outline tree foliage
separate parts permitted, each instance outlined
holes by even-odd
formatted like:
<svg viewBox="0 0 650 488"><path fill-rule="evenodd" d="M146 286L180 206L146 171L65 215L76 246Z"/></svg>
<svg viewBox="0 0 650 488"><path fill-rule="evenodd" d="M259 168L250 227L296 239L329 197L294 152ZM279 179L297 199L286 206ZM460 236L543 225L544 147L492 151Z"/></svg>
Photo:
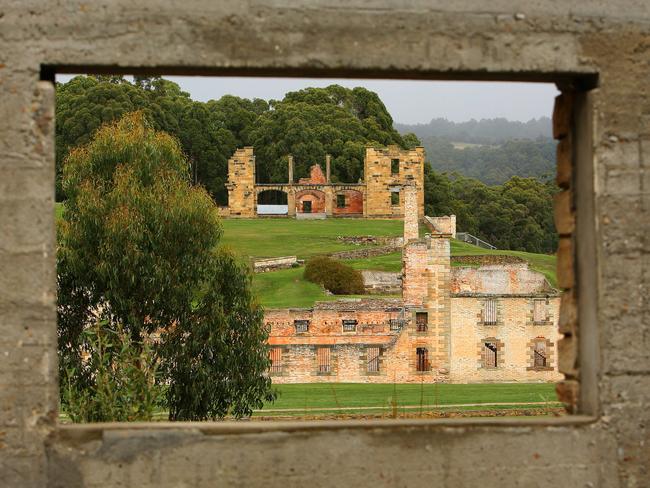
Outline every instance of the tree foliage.
<svg viewBox="0 0 650 488"><path fill-rule="evenodd" d="M333 294L338 295L363 294L364 290L363 278L361 272L339 261L326 256L317 256L307 261L305 268L304 275L305 279L312 282L320 285Z"/></svg>
<svg viewBox="0 0 650 488"><path fill-rule="evenodd" d="M211 406L219 396L238 414L246 413L257 403L255 395L269 394L270 382L261 373L268 365L263 324L258 306L243 298L234 308L231 295L220 296L238 284L241 295L250 297L250 278L245 268L233 263L224 267L225 258L215 251L222 231L213 201L203 187L190 185L188 164L177 139L151 128L142 112L127 115L115 122L101 127L89 143L71 151L65 162L62 187L67 197L66 212L58 230L57 270L59 287L59 349L63 371L83 371L84 331L101 319L107 328L124 330L136 346L152 334L175 327L184 331L189 341L195 340L192 324L199 324L198 331L209 329L211 344L218 344L220 354L235 357L246 355L252 360L249 366L240 364L238 370L221 372L239 386L224 390L223 383L213 383L205 376L196 381L208 383L197 394ZM159 352L166 365L183 368L183 361L193 360L180 350L165 346ZM213 302L220 298L224 307L212 309L209 322L197 296L210 296ZM170 412L178 411L178 404L195 401L182 395L170 396ZM242 400L231 397L232 389L241 388L243 382L252 393ZM86 386L96 371L85 375L79 374L72 379L79 388ZM236 339L241 332L234 329L241 320L251 339L244 343ZM181 409L186 418L204 418L204 414ZM229 412L219 406L209 411L216 417ZM167 371L171 389L178 378ZM205 400L206 390L212 395Z"/></svg>

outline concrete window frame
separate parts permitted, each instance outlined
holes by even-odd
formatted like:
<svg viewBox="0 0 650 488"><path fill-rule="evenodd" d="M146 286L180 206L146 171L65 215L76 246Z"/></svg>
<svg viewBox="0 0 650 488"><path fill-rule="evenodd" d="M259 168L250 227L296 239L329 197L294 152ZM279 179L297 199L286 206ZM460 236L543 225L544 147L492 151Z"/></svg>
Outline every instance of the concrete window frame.
<svg viewBox="0 0 650 488"><path fill-rule="evenodd" d="M557 169L569 172L569 198L556 200L556 221L563 205L570 206L567 218L573 222L569 233L560 232L560 247L558 251L558 271L560 287L567 289L570 300L563 299L567 317L565 345L558 344L559 365L567 380L559 384L558 392L571 415L565 418L537 419L525 418L505 419L463 419L383 420L377 422L406 427L414 424L451 425L493 424L498 425L581 424L595 422L599 413L598 384L599 356L597 326L596 228L594 222L594 159L592 151L592 99L589 92L597 86L598 73L563 73L539 76L534 73L503 73L465 72L427 73L390 71L375 73L350 69L336 73L358 78L447 80L462 81L524 81L555 82L563 94L555 101L554 120L564 119L565 132L562 137L571 141L568 148L558 148L558 154L563 150L568 151L569 169ZM227 76L258 75L283 77L304 76L325 77L334 73L321 70L204 68L200 69L174 68L150 69L120 66L103 67L90 65L41 65L42 84L52 82L55 74L76 73L150 74L167 75L173 74ZM298 431L308 429L365 427L375 421L333 421L307 421L289 429ZM83 429L129 429L129 423L100 425L86 424L73 426L60 424L56 427L63 431ZM196 425L213 432L239 432L246 429L223 427L222 423L196 423ZM268 423L256 426L254 431L286 429L285 423ZM176 423L157 422L148 424L152 428L175 428ZM53 95L43 109L53 113ZM574 333L578 325L576 316L580 316L580 336ZM54 161L54 147L49 158ZM580 285L580 294L574 291Z"/></svg>

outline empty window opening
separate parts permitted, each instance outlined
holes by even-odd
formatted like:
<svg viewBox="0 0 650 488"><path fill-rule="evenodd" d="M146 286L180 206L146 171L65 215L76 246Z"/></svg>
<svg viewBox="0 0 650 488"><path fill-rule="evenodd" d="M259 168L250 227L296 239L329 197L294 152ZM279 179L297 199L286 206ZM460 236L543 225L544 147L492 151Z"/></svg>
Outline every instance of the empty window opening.
<svg viewBox="0 0 650 488"><path fill-rule="evenodd" d="M428 352L427 348L423 347L416 348L416 370L419 372L424 372L429 371L430 367L429 361Z"/></svg>
<svg viewBox="0 0 650 488"><path fill-rule="evenodd" d="M538 324L543 323L547 321L547 305L546 300L542 299L537 299L533 301L533 321Z"/></svg>
<svg viewBox="0 0 650 488"><path fill-rule="evenodd" d="M399 191L392 191L391 194L391 205L394 206L398 206L400 201Z"/></svg>
<svg viewBox="0 0 650 488"><path fill-rule="evenodd" d="M356 331L357 324L357 320L351 319L345 319L342 321L343 327L343 331L346 332L352 332Z"/></svg>
<svg viewBox="0 0 650 488"><path fill-rule="evenodd" d="M331 356L329 347L319 347L317 350L318 372L321 373L331 373Z"/></svg>
<svg viewBox="0 0 650 488"><path fill-rule="evenodd" d="M394 175L399 174L400 170L400 160L398 159L391 159L391 173Z"/></svg>
<svg viewBox="0 0 650 488"><path fill-rule="evenodd" d="M379 367L380 347L367 347L367 371L370 373L379 373Z"/></svg>
<svg viewBox="0 0 650 488"><path fill-rule="evenodd" d="M303 201L303 209L302 207L303 213L312 213L312 202L307 200L305 201Z"/></svg>
<svg viewBox="0 0 650 488"><path fill-rule="evenodd" d="M539 339L534 342L533 355L534 359L533 363L533 367L538 368L546 368L548 360L547 359L547 347L546 340L542 338Z"/></svg>
<svg viewBox="0 0 650 488"><path fill-rule="evenodd" d="M282 349L278 347L270 348L270 354L271 364L270 373L282 373Z"/></svg>
<svg viewBox="0 0 650 488"><path fill-rule="evenodd" d="M416 312L416 328L417 332L427 332L428 328L428 312Z"/></svg>
<svg viewBox="0 0 650 488"><path fill-rule="evenodd" d="M337 194L337 208L345 208L346 206L346 199L345 194Z"/></svg>
<svg viewBox="0 0 650 488"><path fill-rule="evenodd" d="M309 328L309 320L294 320L294 325L296 333L304 333L308 332Z"/></svg>
<svg viewBox="0 0 650 488"><path fill-rule="evenodd" d="M484 368L496 368L498 365L498 348L496 342L487 341L483 343L482 359Z"/></svg>
<svg viewBox="0 0 650 488"><path fill-rule="evenodd" d="M483 315L483 323L486 325L497 325L497 299L489 299L484 302Z"/></svg>

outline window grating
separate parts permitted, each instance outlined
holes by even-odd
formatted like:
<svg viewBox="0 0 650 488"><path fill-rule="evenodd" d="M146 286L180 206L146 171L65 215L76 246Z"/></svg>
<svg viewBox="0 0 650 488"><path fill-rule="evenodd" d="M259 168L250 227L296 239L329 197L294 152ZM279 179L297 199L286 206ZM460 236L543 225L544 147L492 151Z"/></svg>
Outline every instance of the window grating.
<svg viewBox="0 0 650 488"><path fill-rule="evenodd" d="M428 313L426 312L416 312L416 326L417 332L426 332L428 329Z"/></svg>
<svg viewBox="0 0 650 488"><path fill-rule="evenodd" d="M309 320L294 320L294 324L296 333L304 333L308 332L309 326Z"/></svg>
<svg viewBox="0 0 650 488"><path fill-rule="evenodd" d="M493 325L497 324L497 299L489 299L484 302L483 317L483 323L486 325Z"/></svg>
<svg viewBox="0 0 650 488"><path fill-rule="evenodd" d="M496 368L498 364L498 348L496 343L492 342L484 342L484 345L482 353L483 366L486 368Z"/></svg>
<svg viewBox="0 0 650 488"><path fill-rule="evenodd" d="M270 371L272 373L282 373L282 349L278 347L276 348L271 348L270 351L271 366Z"/></svg>
<svg viewBox="0 0 650 488"><path fill-rule="evenodd" d="M417 361L416 368L418 372L422 372L429 371L430 368L428 356L428 351L425 347L421 347L416 349Z"/></svg>
<svg viewBox="0 0 650 488"><path fill-rule="evenodd" d="M318 367L318 373L331 373L330 351L330 347L319 347L317 351Z"/></svg>
<svg viewBox="0 0 650 488"><path fill-rule="evenodd" d="M370 373L379 373L379 365L380 347L368 347L367 350L367 371Z"/></svg>
<svg viewBox="0 0 650 488"><path fill-rule="evenodd" d="M358 320L351 320L347 319L342 321L343 325L343 331L346 332L352 332L356 331L357 321Z"/></svg>

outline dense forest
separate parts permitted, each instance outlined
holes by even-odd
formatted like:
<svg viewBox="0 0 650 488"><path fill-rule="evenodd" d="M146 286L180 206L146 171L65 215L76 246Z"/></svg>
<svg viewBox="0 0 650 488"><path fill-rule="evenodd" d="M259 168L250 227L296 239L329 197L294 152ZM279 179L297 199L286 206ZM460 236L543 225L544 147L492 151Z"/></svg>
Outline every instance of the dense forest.
<svg viewBox="0 0 650 488"><path fill-rule="evenodd" d="M534 177L544 181L549 179L555 174L555 164L556 142L551 139L523 140L509 140L496 146L472 145L459 148L447 139L436 137L429 137L421 140L432 168L438 171L451 172L457 172L465 176L476 178L489 185L503 184L514 176Z"/></svg>
<svg viewBox="0 0 650 488"><path fill-rule="evenodd" d="M335 85L324 88L310 88L287 93L282 100L245 99L228 95L204 103L195 101L175 83L161 78L134 77L133 82L118 76L78 76L66 83L57 84L56 133L57 200L66 199L60 184L61 168L70 149L88 142L102 124L116 119L129 112L141 110L154 129L166 131L177 138L191 163L190 176L195 183L203 185L218 204L226 205L227 161L237 147L248 145L255 146L258 182L281 182L287 179L286 155L294 154L297 177L306 176L310 165L322 161L328 153L333 156L332 177L334 181L354 182L362 178L364 147L368 145L384 146L393 143L405 148L423 144L430 146L428 159L434 166L425 168L425 200L428 215L457 214L458 229L477 235L501 248L539 252L554 252L556 243L552 220L552 185L537 178L545 176L544 166L536 154L549 155L553 149L541 140L523 170L521 164L510 164L517 153L528 150L512 142L500 146L488 160L502 172L492 174L472 173L472 169L487 161L483 156L469 152L460 160L454 149L446 140L422 141L413 133L400 134L378 94L361 87L350 89ZM491 186L461 173L501 184Z"/></svg>
<svg viewBox="0 0 650 488"><path fill-rule="evenodd" d="M552 125L549 117L541 117L536 119L532 119L527 122L511 121L501 118L474 120L458 123L442 118L433 119L427 124L395 124L395 128L401 133L413 133L422 140L431 137L438 137L453 141L486 145L499 144L512 139L525 139L552 138Z"/></svg>

